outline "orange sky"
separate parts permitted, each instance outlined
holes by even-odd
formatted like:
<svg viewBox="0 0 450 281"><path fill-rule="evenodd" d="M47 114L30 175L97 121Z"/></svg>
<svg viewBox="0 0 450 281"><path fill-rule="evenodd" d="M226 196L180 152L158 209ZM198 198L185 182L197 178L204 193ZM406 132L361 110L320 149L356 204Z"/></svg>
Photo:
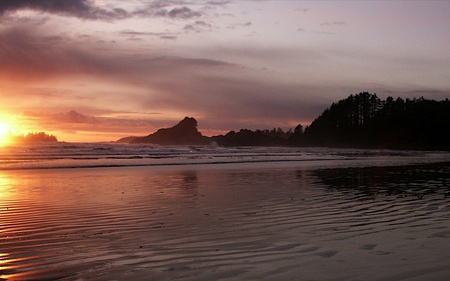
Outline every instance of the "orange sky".
<svg viewBox="0 0 450 281"><path fill-rule="evenodd" d="M56 135L60 141L109 141L132 135L147 135L162 127L171 127L186 116L196 117L200 129L207 136L240 129L293 128L299 123L307 125L333 102L363 91L376 92L381 99L390 96L407 98L420 97L439 99L450 98L450 17L450 1L381 2L269 1L169 1L12 0L0 2L0 124L7 124L17 132L42 131Z"/></svg>

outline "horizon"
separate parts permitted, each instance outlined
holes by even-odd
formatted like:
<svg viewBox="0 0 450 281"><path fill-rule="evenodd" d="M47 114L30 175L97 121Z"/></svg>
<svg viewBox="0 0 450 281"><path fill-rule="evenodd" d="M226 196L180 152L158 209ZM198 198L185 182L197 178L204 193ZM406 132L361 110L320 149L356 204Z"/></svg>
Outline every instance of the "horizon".
<svg viewBox="0 0 450 281"><path fill-rule="evenodd" d="M286 130L280 127L274 126L267 128L248 129L248 128L233 129L229 131L222 131L215 134L205 135L199 127L197 119L193 116L186 116L182 119L168 127L163 127L155 129L155 131L143 134L144 135L134 135L122 136L117 139L111 140L103 140L91 142L92 143L119 143L124 140L129 138L131 139L144 138L154 135L160 131L175 128L187 119L193 119L195 122L195 130L203 137L209 138L220 137L233 133L242 132L240 131L261 132L269 137L271 132L284 134L282 138L289 136L295 132L296 128L290 128ZM24 133L13 133L6 124L0 123L0 146L6 146L24 144L28 143L27 138L33 139L38 142L52 142L71 143L70 141L62 141L57 139L57 136L42 131L38 132L37 131ZM367 95L375 97L379 101L382 108L378 108L377 113L382 112L389 99L395 103L399 102L408 104L417 102L420 103L429 101L439 104L450 102L448 98L441 100L427 99L422 96L419 98L411 98L403 99L400 97L395 98L390 96L384 100L379 98L376 93L372 94L367 92L361 92L361 93L354 95L353 94L344 99L334 102L329 106L309 124L305 125L299 124L304 132L319 119L323 117L334 105L338 106L342 103L347 103L350 99L354 99L356 96ZM90 142L74 142L73 143L88 143ZM439 120L446 120L446 117L445 117ZM153 143L149 142L145 141L144 143ZM345 106L343 110L347 110ZM415 117L413 115L409 117Z"/></svg>
<svg viewBox="0 0 450 281"><path fill-rule="evenodd" d="M450 97L450 52L450 1L385 2L281 1L132 1L71 0L55 4L55 0L22 0L0 2L0 91L3 95L0 110L0 134L9 131L20 134L43 131L65 142L107 142L130 136L143 136L174 125L187 116L194 117L200 125L198 129L206 137L246 128L251 130L281 128L285 131L300 124L307 126L334 102L364 91L375 93L382 99L393 97L443 100Z"/></svg>

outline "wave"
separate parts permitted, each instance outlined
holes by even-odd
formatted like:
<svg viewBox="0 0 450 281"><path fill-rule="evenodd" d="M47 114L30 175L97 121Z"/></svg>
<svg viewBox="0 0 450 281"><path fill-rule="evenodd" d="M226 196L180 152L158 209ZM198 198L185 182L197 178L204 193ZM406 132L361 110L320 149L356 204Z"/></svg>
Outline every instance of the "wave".
<svg viewBox="0 0 450 281"><path fill-rule="evenodd" d="M217 164L295 162L320 161L343 161L356 160L374 163L381 162L387 162L404 164L408 162L424 162L449 161L450 153L446 152L403 151L385 150L351 149L311 148L277 147L239 147L227 148L216 146L169 146L147 145L134 145L110 143L51 143L0 148L0 170L45 169L70 168L117 167L138 166L196 165L202 164L211 165Z"/></svg>

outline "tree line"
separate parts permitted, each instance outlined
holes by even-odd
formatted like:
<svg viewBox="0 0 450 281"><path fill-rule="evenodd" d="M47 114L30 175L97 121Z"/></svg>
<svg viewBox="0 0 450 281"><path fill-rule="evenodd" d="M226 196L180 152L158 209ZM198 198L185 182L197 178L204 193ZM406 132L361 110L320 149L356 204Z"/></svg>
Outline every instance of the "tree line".
<svg viewBox="0 0 450 281"><path fill-rule="evenodd" d="M450 103L448 99L441 101L430 100L423 98L406 99L389 97L384 101L375 95L365 91L334 103L328 108L308 126L304 128L300 123L294 130L284 131L280 128L267 129L254 131L242 128L239 132L231 131L224 135L209 137L202 136L197 129L197 120L187 117L178 124L170 128L160 129L156 133L143 137L136 137L120 139L132 143L149 143L178 145L193 144L201 145L215 143L221 146L317 146L340 147L433 150L450 150Z"/></svg>
<svg viewBox="0 0 450 281"><path fill-rule="evenodd" d="M53 135L46 134L45 132L30 132L25 135L21 134L18 134L18 135L10 133L8 137L12 142L17 143L26 143L47 142L57 142L57 138Z"/></svg>
<svg viewBox="0 0 450 281"><path fill-rule="evenodd" d="M381 100L377 95L366 92L362 92L356 95L351 95L347 98L334 103L318 117L302 132L295 132L290 138L290 144L306 146L354 147L373 148L412 149L437 149L450 150L450 103L448 99L441 101L430 100L423 98L406 99L389 97L385 100Z"/></svg>

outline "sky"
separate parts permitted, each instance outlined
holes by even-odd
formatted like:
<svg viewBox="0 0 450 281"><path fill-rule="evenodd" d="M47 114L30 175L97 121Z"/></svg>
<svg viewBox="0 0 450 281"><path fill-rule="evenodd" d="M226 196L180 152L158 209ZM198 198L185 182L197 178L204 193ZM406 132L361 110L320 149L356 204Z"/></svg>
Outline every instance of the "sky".
<svg viewBox="0 0 450 281"><path fill-rule="evenodd" d="M308 125L334 102L366 90L383 99L389 96L407 98L421 97L439 100L450 98L450 1L248 1L218 0L214 1L172 0L165 1L127 0L1 0L0 8L0 122L15 132L44 131L68 142L113 141L122 137L147 135L163 127L171 127L187 116L197 118L199 131L208 136L246 129L294 128L299 124Z"/></svg>

